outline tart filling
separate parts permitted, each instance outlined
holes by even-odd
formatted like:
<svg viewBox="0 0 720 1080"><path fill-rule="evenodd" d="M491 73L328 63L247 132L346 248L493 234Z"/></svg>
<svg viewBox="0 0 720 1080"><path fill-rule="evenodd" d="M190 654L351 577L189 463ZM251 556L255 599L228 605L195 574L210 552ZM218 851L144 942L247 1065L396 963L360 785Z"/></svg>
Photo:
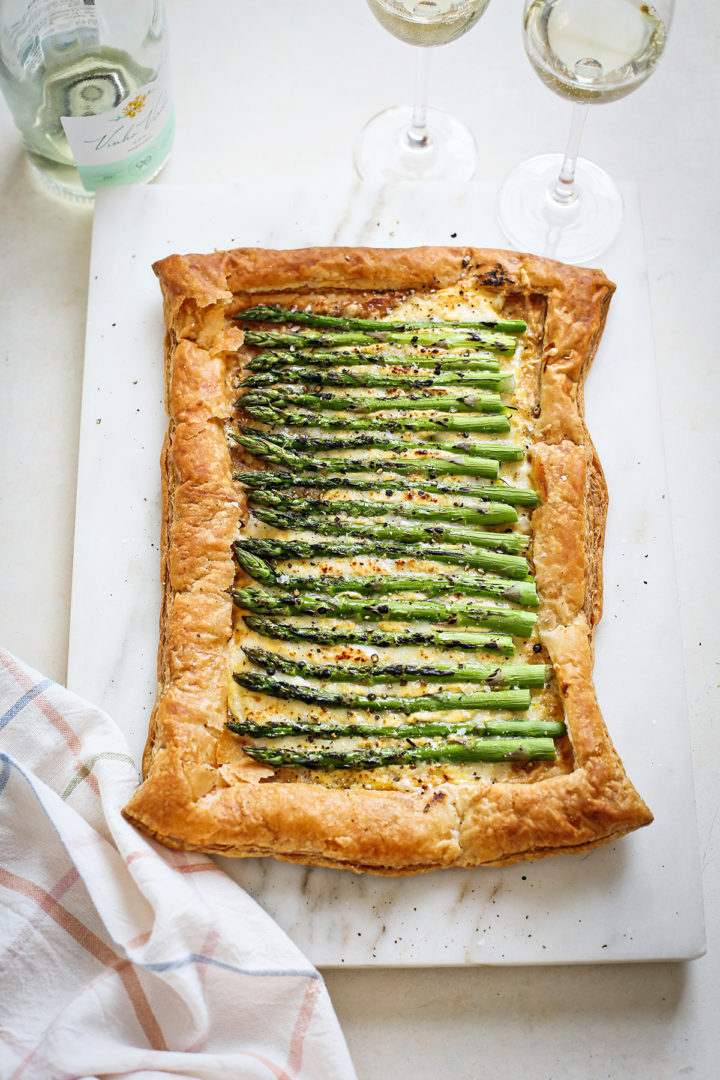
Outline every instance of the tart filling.
<svg viewBox="0 0 720 1080"><path fill-rule="evenodd" d="M279 782L408 789L480 779L522 780L572 768L560 696L536 630L538 598L532 575L532 512L541 503L531 481L531 414L537 382L537 349L524 318L503 319L503 297L458 284L424 295L413 294L374 321L257 304L237 313L249 354L233 377L239 390L229 434L239 461L235 479L243 487L250 513L234 552L240 571L229 690L230 730L243 737L246 754L274 768ZM492 420L489 432L425 428L424 421L438 425ZM285 417L296 407L307 426L289 429ZM467 631L466 642L454 640L452 631Z"/></svg>

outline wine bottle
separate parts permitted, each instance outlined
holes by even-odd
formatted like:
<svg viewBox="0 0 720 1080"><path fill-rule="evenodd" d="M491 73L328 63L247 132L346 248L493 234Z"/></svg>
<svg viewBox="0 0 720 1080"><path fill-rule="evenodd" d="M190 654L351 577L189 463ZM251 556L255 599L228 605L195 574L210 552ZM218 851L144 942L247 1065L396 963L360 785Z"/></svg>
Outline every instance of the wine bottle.
<svg viewBox="0 0 720 1080"><path fill-rule="evenodd" d="M0 85L35 171L54 191L78 200L91 200L98 186L147 182L157 175L169 157L174 133L174 115L168 67L168 47L163 0L139 0L129 6L125 0L5 0L0 9Z"/></svg>

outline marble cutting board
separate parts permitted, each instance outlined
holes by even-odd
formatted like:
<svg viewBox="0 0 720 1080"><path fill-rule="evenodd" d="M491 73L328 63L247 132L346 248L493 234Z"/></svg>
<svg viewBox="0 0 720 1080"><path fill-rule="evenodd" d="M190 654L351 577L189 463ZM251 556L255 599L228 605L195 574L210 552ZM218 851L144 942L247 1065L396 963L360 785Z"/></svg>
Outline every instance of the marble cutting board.
<svg viewBox="0 0 720 1080"><path fill-rule="evenodd" d="M607 476L611 497L604 564L606 610L596 637L596 684L601 706L629 774L656 816L652 826L595 852L496 869L440 872L395 880L254 859L218 861L277 921L313 962L319 966L535 964L689 959L704 952L704 929L685 691L678 665L681 649L670 514L637 191L629 184L623 188L627 214L621 238L599 263L619 286L586 391L587 421ZM103 707L123 729L136 759L141 754L154 695L159 604L159 456L164 427L161 303L151 263L165 255L237 246L291 247L333 244L391 246L452 243L504 247L494 216L495 185L474 182L457 187L423 184L374 189L361 186L152 186L100 191L95 212L84 377L68 676L68 687Z"/></svg>

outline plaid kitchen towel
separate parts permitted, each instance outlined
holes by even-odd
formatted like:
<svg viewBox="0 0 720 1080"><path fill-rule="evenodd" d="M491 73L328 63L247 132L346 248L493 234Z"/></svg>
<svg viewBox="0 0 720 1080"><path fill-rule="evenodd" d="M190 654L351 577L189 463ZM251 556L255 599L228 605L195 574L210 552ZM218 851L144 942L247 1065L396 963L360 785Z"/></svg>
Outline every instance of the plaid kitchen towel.
<svg viewBox="0 0 720 1080"><path fill-rule="evenodd" d="M119 813L139 779L120 730L104 713L0 651L0 1077L27 1080L191 1078L197 1080L350 1080L355 1074L327 992L319 974L266 913L207 856L166 850L135 830Z"/></svg>

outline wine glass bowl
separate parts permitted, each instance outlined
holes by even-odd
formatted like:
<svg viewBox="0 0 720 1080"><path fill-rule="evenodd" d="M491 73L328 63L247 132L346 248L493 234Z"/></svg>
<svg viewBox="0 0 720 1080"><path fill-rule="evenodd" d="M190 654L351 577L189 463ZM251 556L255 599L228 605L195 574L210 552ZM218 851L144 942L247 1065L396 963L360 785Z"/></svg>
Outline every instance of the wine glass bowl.
<svg viewBox="0 0 720 1080"><path fill-rule="evenodd" d="M523 41L531 65L544 84L561 97L573 102L573 115L565 154L543 154L519 165L503 184L498 204L498 220L505 235L515 247L572 262L586 262L599 256L614 241L623 219L622 197L613 179L597 165L577 156L589 105L616 101L638 88L651 75L663 52L675 0L656 0L651 4L636 0L524 0Z"/></svg>
<svg viewBox="0 0 720 1080"><path fill-rule="evenodd" d="M391 0L366 0L377 21L395 37L410 44L424 46L435 46L449 43L466 33L479 19L489 4L489 0L480 0L476 2L463 2L457 0Z"/></svg>
<svg viewBox="0 0 720 1080"><path fill-rule="evenodd" d="M475 173L477 154L474 136L458 119L443 111L427 106L429 48L444 45L462 36L474 26L488 7L490 0L367 0L368 6L379 23L395 37L416 47L416 68L414 102L385 110L372 118L363 128L356 142L354 156L356 170L362 179L377 182L407 179L443 180L469 179Z"/></svg>
<svg viewBox="0 0 720 1080"><path fill-rule="evenodd" d="M528 58L536 73L549 88L561 96L586 103L614 101L630 93L648 78L661 55L665 44L665 27L655 8L635 0L558 0L552 5L542 0L531 0L526 6L523 30L524 44Z"/></svg>

